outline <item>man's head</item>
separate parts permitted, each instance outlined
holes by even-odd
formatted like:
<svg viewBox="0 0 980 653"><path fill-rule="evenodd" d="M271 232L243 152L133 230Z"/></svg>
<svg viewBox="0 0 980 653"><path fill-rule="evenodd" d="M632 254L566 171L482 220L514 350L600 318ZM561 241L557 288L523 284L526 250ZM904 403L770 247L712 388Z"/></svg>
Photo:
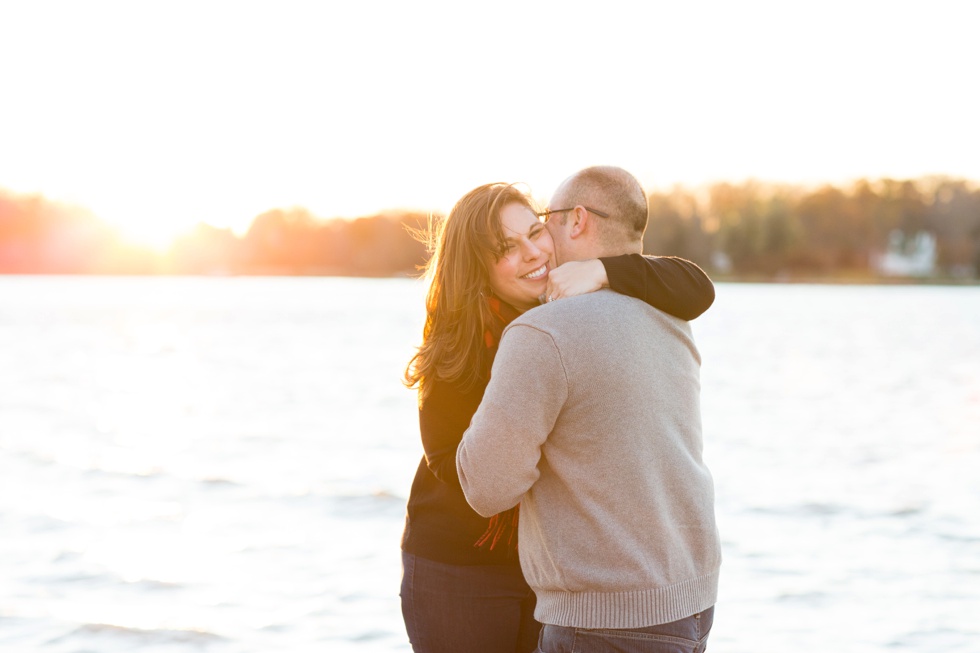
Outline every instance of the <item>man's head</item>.
<svg viewBox="0 0 980 653"><path fill-rule="evenodd" d="M646 196L638 181L628 172L618 167L598 166L581 170L565 180L555 192L548 206L548 228L554 240L557 263L628 253L642 253L642 238L646 227L648 213Z"/></svg>

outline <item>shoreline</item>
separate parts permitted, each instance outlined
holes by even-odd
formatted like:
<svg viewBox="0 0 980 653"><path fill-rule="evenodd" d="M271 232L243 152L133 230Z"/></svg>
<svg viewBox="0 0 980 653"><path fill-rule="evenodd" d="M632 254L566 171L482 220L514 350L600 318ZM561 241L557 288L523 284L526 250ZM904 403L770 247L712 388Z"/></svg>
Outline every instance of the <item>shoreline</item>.
<svg viewBox="0 0 980 653"><path fill-rule="evenodd" d="M903 286L980 286L980 278L932 277L881 277L869 275L810 276L804 275L736 275L707 272L714 283L732 283L786 285L859 285L880 286L884 285ZM418 273L405 272L381 275L348 274L332 270L328 272L311 271L303 272L280 270L266 270L251 272L232 272L225 270L216 270L211 272L189 273L146 273L74 272L24 271L12 272L0 271L0 278L31 277L165 278L334 278L357 279L419 279Z"/></svg>

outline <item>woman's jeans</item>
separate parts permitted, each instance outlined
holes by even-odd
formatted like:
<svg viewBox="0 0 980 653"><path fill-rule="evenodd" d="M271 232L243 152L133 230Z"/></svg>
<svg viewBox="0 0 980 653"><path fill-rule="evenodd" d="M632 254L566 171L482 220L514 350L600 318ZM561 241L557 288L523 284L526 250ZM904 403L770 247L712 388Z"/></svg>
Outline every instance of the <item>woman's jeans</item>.
<svg viewBox="0 0 980 653"><path fill-rule="evenodd" d="M637 629L588 629L550 625L546 624L541 632L537 653L703 653L713 621L714 607L680 620L665 624Z"/></svg>
<svg viewBox="0 0 980 653"><path fill-rule="evenodd" d="M541 626L533 618L535 598L517 565L462 566L440 563L403 552L404 573L401 588L402 610L409 638L415 653L533 653Z"/></svg>

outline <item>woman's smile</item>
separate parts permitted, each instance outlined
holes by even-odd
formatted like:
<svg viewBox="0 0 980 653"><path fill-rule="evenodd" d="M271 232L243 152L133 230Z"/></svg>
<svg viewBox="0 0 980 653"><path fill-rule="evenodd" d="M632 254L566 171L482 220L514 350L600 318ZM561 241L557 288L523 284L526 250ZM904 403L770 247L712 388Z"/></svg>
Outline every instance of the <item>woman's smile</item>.
<svg viewBox="0 0 980 653"><path fill-rule="evenodd" d="M526 274L521 277L523 279L536 279L540 277L545 276L548 272L549 268L547 262L545 264L534 270Z"/></svg>

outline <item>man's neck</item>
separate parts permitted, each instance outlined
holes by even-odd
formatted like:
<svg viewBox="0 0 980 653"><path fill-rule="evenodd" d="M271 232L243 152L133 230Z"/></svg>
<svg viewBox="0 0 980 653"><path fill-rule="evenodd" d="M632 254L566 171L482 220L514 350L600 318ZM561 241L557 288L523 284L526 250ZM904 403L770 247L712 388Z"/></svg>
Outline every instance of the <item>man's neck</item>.
<svg viewBox="0 0 980 653"><path fill-rule="evenodd" d="M573 260L580 261L631 254L642 254L643 250L643 245L640 241L632 243L621 243L616 245L604 246L597 245L587 248L583 251L577 252L577 256L573 256L568 260Z"/></svg>

